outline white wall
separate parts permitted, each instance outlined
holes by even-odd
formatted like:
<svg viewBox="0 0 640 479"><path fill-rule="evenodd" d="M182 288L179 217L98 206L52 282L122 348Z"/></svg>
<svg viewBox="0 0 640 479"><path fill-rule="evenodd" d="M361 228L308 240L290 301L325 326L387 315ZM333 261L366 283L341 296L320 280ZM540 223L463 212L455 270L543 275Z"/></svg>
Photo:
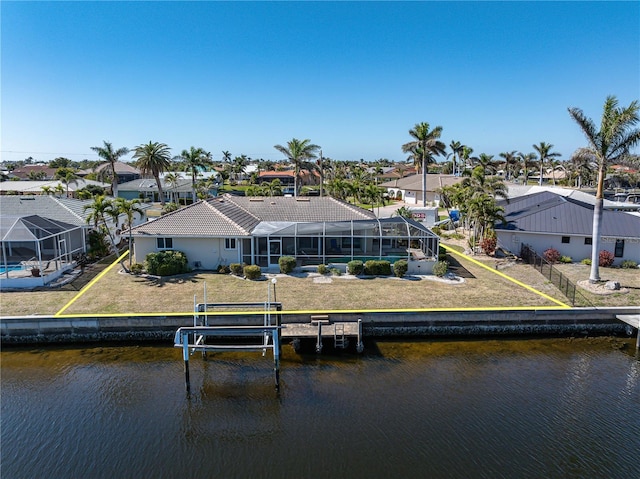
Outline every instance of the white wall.
<svg viewBox="0 0 640 479"><path fill-rule="evenodd" d="M236 250L226 250L224 238L213 238L209 237L201 238L186 238L172 237L173 244L172 249L185 253L189 262L190 268L196 268L195 263L200 262L199 269L215 270L220 264L241 263L240 250L240 240L236 240ZM156 247L156 237L136 237L134 240L134 247L135 261L142 264L147 254L159 251Z"/></svg>
<svg viewBox="0 0 640 479"><path fill-rule="evenodd" d="M592 250L591 245L584 245L584 236L570 236L570 243L562 243L562 235L538 234L534 233L522 232L504 231L496 230L498 242L498 246L510 251L519 256L522 243L529 245L541 256L546 249L555 248L562 256L570 256L574 262L579 262L586 258L590 259ZM614 265L618 265L624 260L633 260L640 264L640 238L625 239L624 254L622 258L615 258ZM615 238L602 237L600 249L609 251L614 255L615 247Z"/></svg>

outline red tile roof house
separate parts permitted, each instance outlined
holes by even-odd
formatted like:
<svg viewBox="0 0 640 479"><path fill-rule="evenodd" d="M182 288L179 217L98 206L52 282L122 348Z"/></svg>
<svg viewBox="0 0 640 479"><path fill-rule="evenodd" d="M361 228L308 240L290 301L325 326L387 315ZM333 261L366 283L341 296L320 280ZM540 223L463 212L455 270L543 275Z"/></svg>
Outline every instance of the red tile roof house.
<svg viewBox="0 0 640 479"><path fill-rule="evenodd" d="M241 197L228 195L197 202L132 229L135 261L142 264L147 254L163 250L177 250L185 253L193 269L215 270L219 266L237 263L256 264L265 269L277 269L279 258L284 255L296 257L299 266L325 264L344 264L353 259L383 259L393 263L399 259L409 260L409 272L413 274L430 274L437 259L439 238L427 228L418 222L400 217L379 219L371 212L330 197Z"/></svg>

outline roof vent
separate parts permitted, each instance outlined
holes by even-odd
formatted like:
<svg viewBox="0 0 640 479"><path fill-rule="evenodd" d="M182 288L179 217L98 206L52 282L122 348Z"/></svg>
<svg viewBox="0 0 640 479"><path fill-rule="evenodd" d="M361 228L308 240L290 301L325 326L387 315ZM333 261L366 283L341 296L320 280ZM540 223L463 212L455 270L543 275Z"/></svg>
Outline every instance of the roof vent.
<svg viewBox="0 0 640 479"><path fill-rule="evenodd" d="M264 200L260 198L250 198L249 201L252 202L264 202Z"/></svg>
<svg viewBox="0 0 640 479"><path fill-rule="evenodd" d="M310 202L310 198L306 198L302 197L301 199L300 197L295 199L299 202Z"/></svg>

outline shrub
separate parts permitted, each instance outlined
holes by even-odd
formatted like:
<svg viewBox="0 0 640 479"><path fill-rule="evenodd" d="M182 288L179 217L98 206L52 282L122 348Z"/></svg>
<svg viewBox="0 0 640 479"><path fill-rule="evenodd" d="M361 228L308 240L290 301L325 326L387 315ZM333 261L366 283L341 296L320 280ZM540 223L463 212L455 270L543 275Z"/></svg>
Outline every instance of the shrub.
<svg viewBox="0 0 640 479"><path fill-rule="evenodd" d="M144 272L144 265L140 263L133 263L130 268L131 273L136 275L140 274Z"/></svg>
<svg viewBox="0 0 640 479"><path fill-rule="evenodd" d="M447 272L449 267L449 262L447 261L440 261L436 262L433 268L433 274L439 277L443 277Z"/></svg>
<svg viewBox="0 0 640 479"><path fill-rule="evenodd" d="M243 268L244 270L244 264L236 263L231 263L229 266L231 273L236 276L242 276L244 273Z"/></svg>
<svg viewBox="0 0 640 479"><path fill-rule="evenodd" d="M217 272L220 274L228 274L230 273L230 269L229 266L220 264L217 268Z"/></svg>
<svg viewBox="0 0 640 479"><path fill-rule="evenodd" d="M559 251L554 248L549 248L543 252L543 256L546 261L552 264L556 263L560 260L561 256L559 252Z"/></svg>
<svg viewBox="0 0 640 479"><path fill-rule="evenodd" d="M321 264L317 266L317 272L322 275L326 274L328 271L327 265Z"/></svg>
<svg viewBox="0 0 640 479"><path fill-rule="evenodd" d="M592 262L590 258L586 258L581 260L581 264L588 265L590 266Z"/></svg>
<svg viewBox="0 0 640 479"><path fill-rule="evenodd" d="M614 260L614 256L612 252L605 250L603 250L599 252L599 266L602 267L608 267L612 265Z"/></svg>
<svg viewBox="0 0 640 479"><path fill-rule="evenodd" d="M360 275L362 274L364 270L364 266L362 261L360 260L352 260L354 261L349 261L347 264L347 273L354 275Z"/></svg>
<svg viewBox="0 0 640 479"><path fill-rule="evenodd" d="M285 274L289 274L293 271L297 264L296 258L289 256L281 256L278 261L281 273Z"/></svg>
<svg viewBox="0 0 640 479"><path fill-rule="evenodd" d="M569 256L561 256L559 260L562 263L572 263L573 261L571 257Z"/></svg>
<svg viewBox="0 0 640 479"><path fill-rule="evenodd" d="M467 242L469 247L470 248L474 248L476 245L476 240L475 235L470 235Z"/></svg>
<svg viewBox="0 0 640 479"><path fill-rule="evenodd" d="M447 253L444 247L440 245L439 247L438 256L438 261L446 261L447 257Z"/></svg>
<svg viewBox="0 0 640 479"><path fill-rule="evenodd" d="M495 237L491 237L487 236L481 240L479 244L482 250L485 254L490 255L494 253L497 245L497 241Z"/></svg>
<svg viewBox="0 0 640 479"><path fill-rule="evenodd" d="M243 271L245 277L250 280L255 280L259 279L262 275L261 268L257 265L248 265L244 266Z"/></svg>
<svg viewBox="0 0 640 479"><path fill-rule="evenodd" d="M397 260L393 265L393 272L396 277L402 278L407 273L408 269L408 264L407 260Z"/></svg>
<svg viewBox="0 0 640 479"><path fill-rule="evenodd" d="M145 259L145 269L152 275L166 276L185 273L189 271L187 257L182 251L167 250L154 253L149 253Z"/></svg>
<svg viewBox="0 0 640 479"><path fill-rule="evenodd" d="M339 269L334 267L330 269L331 274L337 276L341 276L342 273L341 272Z"/></svg>
<svg viewBox="0 0 640 479"><path fill-rule="evenodd" d="M433 233L439 236L442 234L442 230L441 227L437 226L434 226L430 228Z"/></svg>
<svg viewBox="0 0 640 479"><path fill-rule="evenodd" d="M391 275L391 262L384 260L369 260L364 263L364 273L367 275L376 275L386 276Z"/></svg>
<svg viewBox="0 0 640 479"><path fill-rule="evenodd" d="M626 269L634 269L638 267L638 263L636 261L630 260L624 260L621 264L621 268Z"/></svg>

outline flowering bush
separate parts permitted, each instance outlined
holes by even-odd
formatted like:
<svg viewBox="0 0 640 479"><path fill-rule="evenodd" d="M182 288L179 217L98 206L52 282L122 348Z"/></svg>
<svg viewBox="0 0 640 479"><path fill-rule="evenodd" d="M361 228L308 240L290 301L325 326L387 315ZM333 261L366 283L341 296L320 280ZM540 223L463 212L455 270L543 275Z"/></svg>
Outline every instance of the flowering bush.
<svg viewBox="0 0 640 479"><path fill-rule="evenodd" d="M497 245L497 241L495 237L485 237L479 243L482 250L485 254L490 255L494 253Z"/></svg>
<svg viewBox="0 0 640 479"><path fill-rule="evenodd" d="M559 251L554 248L550 248L546 250L545 250L543 254L544 259L548 262L552 264L556 263L560 260L561 256L559 252Z"/></svg>
<svg viewBox="0 0 640 479"><path fill-rule="evenodd" d="M599 266L602 267L608 267L612 265L614 260L614 256L611 252L606 250L603 250L599 252Z"/></svg>

